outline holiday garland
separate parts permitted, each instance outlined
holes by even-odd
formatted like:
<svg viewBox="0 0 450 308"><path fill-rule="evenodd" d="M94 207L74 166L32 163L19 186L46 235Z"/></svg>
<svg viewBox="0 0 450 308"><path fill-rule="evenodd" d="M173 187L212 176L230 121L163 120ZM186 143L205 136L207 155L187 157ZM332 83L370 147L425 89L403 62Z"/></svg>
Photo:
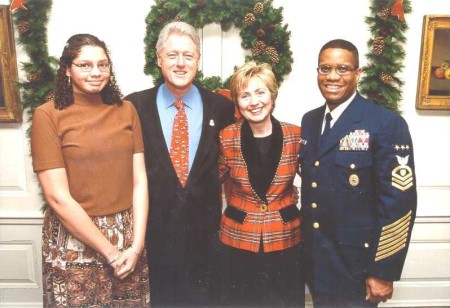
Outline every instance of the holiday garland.
<svg viewBox="0 0 450 308"><path fill-rule="evenodd" d="M28 57L28 61L21 63L21 68L26 74L26 81L19 82L19 87L21 90L21 100L23 108L30 115L29 119L31 119L31 115L34 109L46 101L52 98L53 94L54 80L56 73L56 59L48 55L47 40L47 23L52 4L52 0L34 0L26 2L26 9L20 9L14 10L14 19L17 30L19 34L18 40L18 44L22 45Z"/></svg>
<svg viewBox="0 0 450 308"><path fill-rule="evenodd" d="M22 63L21 69L26 73L26 80L17 84L21 90L21 102L24 110L29 114L28 121L31 121L33 111L39 106L53 97L54 80L56 75L56 59L48 55L47 40L47 28L48 18L52 4L52 0L35 0L33 1L28 1L25 9L19 9L14 11L14 19L17 30L19 34L18 43L23 46L24 50L28 56L28 61ZM48 206L41 192L41 196L43 203L41 207L43 213ZM31 125L27 132L28 138L31 133Z"/></svg>
<svg viewBox="0 0 450 308"><path fill-rule="evenodd" d="M409 0L372 0L372 4L370 8L371 15L366 18L366 22L369 26L372 35L368 42L369 51L366 55L369 63L363 69L364 74L360 80L359 90L362 94L376 103L394 111L400 113L398 104L402 97L401 87L405 83L396 76L404 68L403 61L405 57L405 52L403 46L406 41L405 33L408 28L403 15L411 12L411 5Z"/></svg>
<svg viewBox="0 0 450 308"><path fill-rule="evenodd" d="M293 60L289 42L290 33L287 29L287 25L282 25L282 8L273 8L272 0L260 1L256 0L238 1L208 0L187 0L183 1L163 0L156 0L156 4L152 8L146 19L147 27L147 34L145 38L145 45L146 63L144 72L153 76L153 80L155 84L162 81L161 71L157 64L157 58L155 48L159 33L166 24L172 21L184 21L199 29L211 23L220 24L223 31L227 31L233 26L240 29L240 35L242 39L241 46L246 50L250 50L252 54L246 56L245 61L251 60L270 63L280 85L284 77L291 72ZM212 91L216 91L222 88L228 88L229 77L223 82L219 76L205 77L200 70L196 78L196 83Z"/></svg>
<svg viewBox="0 0 450 308"><path fill-rule="evenodd" d="M242 47L252 53L244 59L271 63L280 84L284 76L290 73L293 60L289 42L290 33L287 29L287 25L282 25L282 8L274 9L271 0L261 2L257 1L189 0L187 1L157 0L153 7L147 17L147 34L145 38L146 50L146 64L143 72L152 75L155 83L161 81L161 73L156 61L155 46L159 32L166 23L172 20L183 20L199 28L211 23L219 23L225 32L233 26L241 29ZM402 14L411 12L410 0L372 0L371 13L366 19L372 35L368 42L370 51L367 55L368 63L359 84L360 93L381 105L398 112L398 103L401 99L401 87L403 83L396 75L403 68L405 32L408 28ZM22 69L26 74L28 80L19 83L23 108L30 114L40 105L51 98L56 69L56 60L48 55L47 40L47 27L48 17L53 0L27 0L25 9L14 9L14 20L19 34L18 43L22 45L29 58L27 62L22 62ZM206 88L213 90L227 87L228 80L223 81L218 77L204 77L200 71L196 80Z"/></svg>
<svg viewBox="0 0 450 308"><path fill-rule="evenodd" d="M175 20L185 21L197 28L202 28L209 23L219 23L225 32L233 26L241 29L242 47L247 50L251 50L251 55L246 56L245 61L253 60L272 64L277 80L281 83L284 76L290 73L293 60L289 42L290 33L287 29L287 25L282 25L282 8L274 9L271 0L261 2L255 1L192 0L187 1L157 0L147 17L147 34L145 38L146 50L146 64L143 72L152 75L155 83L161 81L162 76L157 64L155 46L159 32L166 23ZM404 19L404 13L411 12L410 0L372 0L371 16L366 17L372 36L368 42L370 52L366 55L369 63L364 69L365 75L360 79L359 88L361 93L375 102L399 113L398 103L401 99L401 87L404 83L395 76L403 68L405 32L408 28ZM47 40L47 23L53 0L28 0L25 9L21 8L14 10L14 21L19 34L18 43L22 45L29 58L27 62L22 62L22 69L26 75L26 80L19 83L23 108L30 116L38 106L53 98L53 90L57 60L48 55ZM201 71L197 74L197 83L213 91L227 87L229 79L222 81L220 77L204 77Z"/></svg>

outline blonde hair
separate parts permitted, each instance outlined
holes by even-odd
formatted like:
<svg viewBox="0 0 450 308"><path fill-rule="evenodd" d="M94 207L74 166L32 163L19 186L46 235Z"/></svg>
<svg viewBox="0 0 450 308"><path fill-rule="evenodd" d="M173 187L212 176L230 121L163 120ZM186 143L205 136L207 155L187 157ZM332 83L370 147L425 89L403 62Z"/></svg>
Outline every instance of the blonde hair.
<svg viewBox="0 0 450 308"><path fill-rule="evenodd" d="M262 81L266 85L270 92L273 100L274 104L278 94L278 84L275 76L272 70L272 67L267 63L257 63L254 61L249 61L237 69L231 78L230 83L230 90L232 99L237 106L238 102L238 96L241 90L248 86L249 80L254 77L255 77Z"/></svg>

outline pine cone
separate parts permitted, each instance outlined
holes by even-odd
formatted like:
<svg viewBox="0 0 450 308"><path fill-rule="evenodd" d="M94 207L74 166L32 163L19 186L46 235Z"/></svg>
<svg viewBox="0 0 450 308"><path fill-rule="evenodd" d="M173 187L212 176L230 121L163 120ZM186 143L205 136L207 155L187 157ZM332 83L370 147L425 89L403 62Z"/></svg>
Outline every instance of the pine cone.
<svg viewBox="0 0 450 308"><path fill-rule="evenodd" d="M54 93L51 91L50 91L45 95L45 99L46 103L48 101L53 101L54 99Z"/></svg>
<svg viewBox="0 0 450 308"><path fill-rule="evenodd" d="M266 48L266 44L262 41L257 41L253 47L252 48L252 52L253 56L255 56L259 55L264 52L264 51Z"/></svg>
<svg viewBox="0 0 450 308"><path fill-rule="evenodd" d="M264 7L262 3L260 2L259 2L255 4L254 7L254 11L258 13L262 13L264 9Z"/></svg>
<svg viewBox="0 0 450 308"><path fill-rule="evenodd" d="M383 37L386 37L390 34L389 33L390 30L388 26L383 26L382 28L381 26L380 33Z"/></svg>
<svg viewBox="0 0 450 308"><path fill-rule="evenodd" d="M269 24L266 29L267 29L268 32L273 32L275 29L275 25L273 24Z"/></svg>
<svg viewBox="0 0 450 308"><path fill-rule="evenodd" d="M163 16L161 15L156 18L158 19L156 19L159 24L162 24L165 20L166 18Z"/></svg>
<svg viewBox="0 0 450 308"><path fill-rule="evenodd" d="M378 16L383 20L385 20L389 18L390 14L390 8L385 6L379 11Z"/></svg>
<svg viewBox="0 0 450 308"><path fill-rule="evenodd" d="M372 53L377 56L381 55L383 53L385 46L384 37L380 37L382 36L375 38L372 45Z"/></svg>
<svg viewBox="0 0 450 308"><path fill-rule="evenodd" d="M382 103L385 99L384 95L380 93L378 93L376 94L371 98L377 103Z"/></svg>
<svg viewBox="0 0 450 308"><path fill-rule="evenodd" d="M391 85L393 84L394 80L392 76L384 72L382 72L379 74L379 78L382 79L380 80L386 84Z"/></svg>
<svg viewBox="0 0 450 308"><path fill-rule="evenodd" d="M260 39L264 38L265 34L265 31L263 29L259 28L258 30L257 28L256 34L259 39Z"/></svg>
<svg viewBox="0 0 450 308"><path fill-rule="evenodd" d="M244 20L245 24L249 25L253 23L256 19L253 13L247 13L244 18Z"/></svg>
<svg viewBox="0 0 450 308"><path fill-rule="evenodd" d="M274 64L276 64L280 61L279 56L277 51L274 47L270 46L265 49L265 53L269 56Z"/></svg>
<svg viewBox="0 0 450 308"><path fill-rule="evenodd" d="M19 34L23 34L29 31L31 27L30 23L27 21L21 21L18 25L17 27L18 29Z"/></svg>
<svg viewBox="0 0 450 308"><path fill-rule="evenodd" d="M35 82L39 81L41 77L39 73L32 73L27 76L27 80L30 82Z"/></svg>

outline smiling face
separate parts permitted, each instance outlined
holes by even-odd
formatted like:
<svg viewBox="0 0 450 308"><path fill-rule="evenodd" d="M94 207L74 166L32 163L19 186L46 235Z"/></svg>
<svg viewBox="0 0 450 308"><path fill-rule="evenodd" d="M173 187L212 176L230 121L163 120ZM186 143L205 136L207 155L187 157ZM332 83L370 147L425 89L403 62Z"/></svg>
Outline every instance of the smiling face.
<svg viewBox="0 0 450 308"><path fill-rule="evenodd" d="M171 33L167 39L161 51L158 55L158 64L161 68L168 89L177 97L182 97L190 88L196 76L200 56L193 41L188 35L176 33Z"/></svg>
<svg viewBox="0 0 450 308"><path fill-rule="evenodd" d="M73 89L74 92L92 94L100 93L104 87L108 84L110 76L109 63L108 58L103 48L96 46L85 45L81 49L77 56L73 60L71 65L66 71L66 75L70 77ZM89 71L87 68L93 68Z"/></svg>
<svg viewBox="0 0 450 308"><path fill-rule="evenodd" d="M270 117L273 107L274 100L273 99L271 93L265 83L257 77L250 78L246 87L244 87L238 91L237 96L239 110L241 114L249 123L251 127L256 125L261 126L271 125Z"/></svg>
<svg viewBox="0 0 450 308"><path fill-rule="evenodd" d="M319 57L319 67L324 66L328 66L332 68L328 74L324 74L318 73L317 80L319 88L331 111L332 110L345 101L357 90L357 84L362 70L356 67L356 61L352 53L348 50L337 48L329 48L322 51ZM347 67L356 68L343 74L339 74L335 69L342 66Z"/></svg>

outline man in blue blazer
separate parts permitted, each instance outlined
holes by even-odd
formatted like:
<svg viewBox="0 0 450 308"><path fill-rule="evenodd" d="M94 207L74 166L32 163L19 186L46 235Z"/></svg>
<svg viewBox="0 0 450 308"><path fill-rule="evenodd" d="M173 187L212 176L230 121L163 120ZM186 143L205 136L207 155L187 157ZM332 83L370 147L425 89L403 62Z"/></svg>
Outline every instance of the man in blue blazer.
<svg viewBox="0 0 450 308"><path fill-rule="evenodd" d="M399 280L409 245L417 204L416 181L414 170L413 145L407 124L402 117L363 98L357 91L357 83L361 74L357 48L350 42L338 39L326 43L320 50L318 61L318 86L326 101L324 105L305 114L302 120L302 144L300 152L300 172L302 180L301 199L303 217L303 233L306 257L305 269L315 308L320 307L374 307L392 297L394 281Z"/></svg>
<svg viewBox="0 0 450 308"><path fill-rule="evenodd" d="M183 22L171 22L162 29L156 46L158 63L162 70L164 82L151 89L130 94L125 99L131 101L137 109L142 126L150 200L146 242L149 263L152 307L177 307L184 306L199 307L208 305L211 285L210 268L213 253L212 240L219 228L221 213L221 185L218 178L218 131L234 121L234 105L223 96L203 89L193 84L200 61L200 40L195 28ZM189 171L187 181L180 182L173 166L169 152L171 144L172 128L177 109L173 103L178 100L182 100L187 118L189 135Z"/></svg>

